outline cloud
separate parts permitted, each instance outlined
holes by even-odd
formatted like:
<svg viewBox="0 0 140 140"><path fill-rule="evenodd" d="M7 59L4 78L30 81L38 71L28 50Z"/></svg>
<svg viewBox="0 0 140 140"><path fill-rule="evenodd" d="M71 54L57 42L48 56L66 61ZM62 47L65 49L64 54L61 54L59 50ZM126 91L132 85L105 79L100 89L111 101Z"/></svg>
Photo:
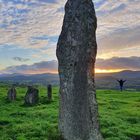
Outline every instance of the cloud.
<svg viewBox="0 0 140 140"><path fill-rule="evenodd" d="M140 70L140 62L139 64L140 60L140 57L112 57L114 58L106 59L97 59L96 66L97 69L104 69L108 70L113 69L120 69L124 70L122 69L129 70Z"/></svg>
<svg viewBox="0 0 140 140"><path fill-rule="evenodd" d="M25 62L30 60L31 59L18 57L13 57L13 60L21 62Z"/></svg>
<svg viewBox="0 0 140 140"><path fill-rule="evenodd" d="M47 60L52 60L56 59L55 53L57 41L59 35L61 30L63 20L64 12L64 7L66 0L5 0L0 0L0 48L3 46L8 46L6 51L7 53L9 49L12 46L21 50L25 49L27 52L20 56L23 58L33 58L26 64ZM117 57L140 56L139 49L140 40L139 36L140 28L140 9L139 11L140 4L139 0L111 0L93 0L96 10L97 17L98 21L97 35L98 45L98 58L110 58L114 56ZM18 61L12 63L8 58L6 62L3 63L4 57L0 56L0 62L4 67L4 63L5 63L5 67L11 65L16 65L15 63L19 64ZM8 53L8 56L13 57L13 54ZM17 53L16 51L13 53Z"/></svg>
<svg viewBox="0 0 140 140"><path fill-rule="evenodd" d="M98 42L99 52L98 52L100 56L104 55L105 53L106 57L118 56L123 57L124 55L128 56L129 55L134 55L132 54L131 54L133 49L135 50L135 48L139 46L140 42L140 38L139 36L140 30L140 26L135 27L137 28L127 29L119 29L113 32L112 34L101 37L103 38L98 39ZM136 55L140 56L140 54L137 53L137 51L135 51L135 56ZM119 52L122 52L125 50L125 54L123 53L123 55ZM112 56L111 54L112 52Z"/></svg>
<svg viewBox="0 0 140 140"><path fill-rule="evenodd" d="M3 66L1 63L0 65L0 70L5 68Z"/></svg>
<svg viewBox="0 0 140 140"><path fill-rule="evenodd" d="M98 57L102 57L109 58L113 57L115 51L115 55L116 57L118 52L120 55L120 51L122 51L128 49L129 51L128 53L126 50L126 52L122 57L124 56L127 57L129 52L129 55L133 56L134 54L133 54L131 55L131 50L140 44L140 39L139 35L140 29L140 9L139 11L140 4L139 0L129 1L131 0L115 0L111 1L107 0L98 0L100 1L95 1L95 4L98 21L97 35L98 43ZM113 53L113 56L109 55L109 53ZM137 54L137 52L135 53L136 56Z"/></svg>
<svg viewBox="0 0 140 140"><path fill-rule="evenodd" d="M50 44L47 44L52 41L50 40L49 42L49 37L48 40L33 40L32 36L33 37L40 36L44 36L46 35L50 37L54 36L59 35L61 29L63 17L63 12L59 10L63 6L62 2L59 2L55 0L49 1L51 0L40 0L34 1L36 0L25 1L21 0L17 1L11 1L7 0L5 1L3 0L1 3L2 6L0 14L0 25L2 28L0 29L0 33L2 36L0 39L0 44L14 44L20 47L29 48L34 48L39 49L45 47Z"/></svg>
<svg viewBox="0 0 140 140"><path fill-rule="evenodd" d="M5 69L0 71L1 74L10 74L14 73L25 74L33 74L48 73L57 73L57 69L58 65L57 61L53 60L51 61L44 61L37 63L35 63L31 65L27 65L13 66L8 67Z"/></svg>
<svg viewBox="0 0 140 140"><path fill-rule="evenodd" d="M0 72L2 74L13 73L28 74L32 74L49 73L58 73L58 62L55 60L51 60L53 61L42 61L38 63L35 63L31 65L26 65L12 66L8 67ZM140 70L140 57L112 57L114 58L106 59L97 59L96 64L96 69L105 70L103 69L108 70L118 69L127 70Z"/></svg>
<svg viewBox="0 0 140 140"><path fill-rule="evenodd" d="M56 0L37 0L37 1L45 3L56 3L58 1Z"/></svg>
<svg viewBox="0 0 140 140"><path fill-rule="evenodd" d="M1 4L2 9L0 15L0 27L1 25L0 33L3 35L0 39L0 44L10 43L15 44L22 47L31 48L36 48L38 49L44 47L49 46L49 43L48 43L49 37L56 36L60 34L63 19L64 11L64 5L67 0L29 0L31 1L16 0L12 1L8 0L2 0ZM124 0L125 1L117 0L112 1L106 0L93 0L95 4L96 11L98 20L98 24L97 37L100 43L100 50L112 47L110 43L107 47L102 47L102 44L104 44L105 40L101 38L108 38L116 33L116 31L122 31L119 36L123 36L121 33L126 30L138 29L140 24L140 14L139 9L140 5L139 1L135 0L136 1ZM45 41L39 40L35 43L32 43L32 37L40 36L44 36L47 35L48 37L48 40ZM129 32L129 38L134 38L135 36L134 31L133 33ZM124 44L124 47L127 48L127 44ZM132 44L133 47L136 44ZM126 39L126 41L130 39ZM115 41L115 35L114 38Z"/></svg>

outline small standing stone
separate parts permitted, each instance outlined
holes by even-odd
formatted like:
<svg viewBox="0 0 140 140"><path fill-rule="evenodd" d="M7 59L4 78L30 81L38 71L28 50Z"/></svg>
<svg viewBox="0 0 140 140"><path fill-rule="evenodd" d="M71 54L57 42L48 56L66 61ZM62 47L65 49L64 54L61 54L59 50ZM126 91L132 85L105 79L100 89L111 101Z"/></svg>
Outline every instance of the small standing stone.
<svg viewBox="0 0 140 140"><path fill-rule="evenodd" d="M38 89L35 88L31 86L28 86L28 88L27 92L25 96L25 104L28 105L33 105L38 103L39 99L39 93Z"/></svg>
<svg viewBox="0 0 140 140"><path fill-rule="evenodd" d="M52 85L48 85L47 90L48 100L51 101L52 99Z"/></svg>
<svg viewBox="0 0 140 140"><path fill-rule="evenodd" d="M16 100L16 95L17 93L15 87L12 87L8 92L7 94L8 98L9 101L13 101Z"/></svg>

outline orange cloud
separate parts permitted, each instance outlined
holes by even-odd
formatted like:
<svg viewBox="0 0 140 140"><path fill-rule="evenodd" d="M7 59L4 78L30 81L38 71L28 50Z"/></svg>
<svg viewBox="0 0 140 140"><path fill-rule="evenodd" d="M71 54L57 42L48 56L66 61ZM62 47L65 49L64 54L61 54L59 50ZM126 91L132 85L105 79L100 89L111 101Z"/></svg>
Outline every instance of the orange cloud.
<svg viewBox="0 0 140 140"><path fill-rule="evenodd" d="M41 68L43 69L33 70L28 70L23 73L26 74L40 74L47 73L58 74L58 71L56 70L51 70L47 69L43 68L45 69Z"/></svg>

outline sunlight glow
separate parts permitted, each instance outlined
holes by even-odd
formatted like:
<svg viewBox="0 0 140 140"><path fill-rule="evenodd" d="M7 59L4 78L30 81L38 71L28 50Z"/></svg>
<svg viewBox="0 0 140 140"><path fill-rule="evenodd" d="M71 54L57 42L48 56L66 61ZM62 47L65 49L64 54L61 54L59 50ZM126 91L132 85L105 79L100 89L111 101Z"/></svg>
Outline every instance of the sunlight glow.
<svg viewBox="0 0 140 140"><path fill-rule="evenodd" d="M123 69L107 69L109 70L105 69L95 69L95 73L111 73L123 71Z"/></svg>

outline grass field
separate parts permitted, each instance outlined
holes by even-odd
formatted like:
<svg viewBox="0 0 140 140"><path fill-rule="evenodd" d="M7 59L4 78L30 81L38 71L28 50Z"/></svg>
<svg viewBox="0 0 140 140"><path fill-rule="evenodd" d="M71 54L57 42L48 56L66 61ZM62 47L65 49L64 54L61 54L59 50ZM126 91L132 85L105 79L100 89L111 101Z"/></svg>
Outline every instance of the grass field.
<svg viewBox="0 0 140 140"><path fill-rule="evenodd" d="M47 102L46 93L46 87L39 87L40 93L40 102L37 106L31 107L26 107L23 105L24 101L24 96L27 88L17 88L18 95L17 96L17 101L11 103L6 100L6 96L8 87L0 85L0 140L60 140L58 129L58 122L57 124L58 116L58 88L56 87L53 88L53 100L51 103ZM103 136L105 140L140 140L140 92L129 92L127 91L123 92L107 90L97 90L97 97L99 106L99 110L101 130Z"/></svg>

